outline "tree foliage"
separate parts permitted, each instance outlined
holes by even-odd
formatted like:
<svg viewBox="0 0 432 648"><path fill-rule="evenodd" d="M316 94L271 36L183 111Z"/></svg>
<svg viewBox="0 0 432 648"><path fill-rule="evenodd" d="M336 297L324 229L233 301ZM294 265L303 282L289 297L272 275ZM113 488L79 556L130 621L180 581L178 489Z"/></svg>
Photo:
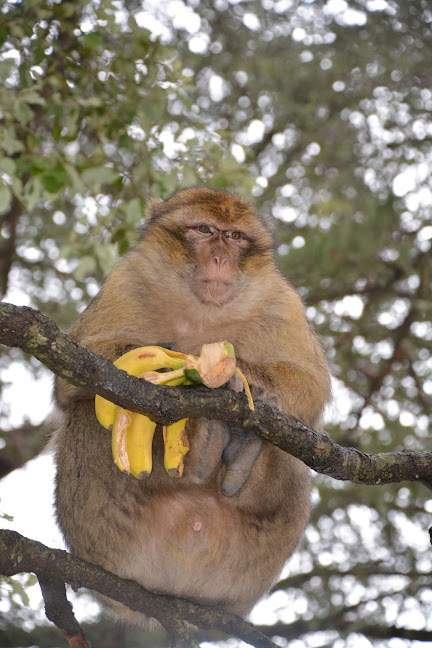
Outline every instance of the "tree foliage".
<svg viewBox="0 0 432 648"><path fill-rule="evenodd" d="M334 405L329 412L327 430L340 443L368 452L427 450L432 408L431 182L432 94L432 14L428 0L178 0L155 2L21 0L3 4L0 15L0 289L7 300L33 305L66 328L89 300L118 257L134 243L149 193L164 197L180 187L200 182L237 191L273 220L279 265L306 299L310 319L321 335L334 372ZM290 578L276 586L275 604L285 607L274 632L307 645L350 645L354 640L390 646L396 636L403 644L432 637L431 604L427 575L431 567L427 533L432 503L423 485L346 486L319 476L312 524L289 568ZM24 461L34 452L4 414L0 421L6 445L0 456L11 467ZM3 351L0 368L19 358L17 350Z"/></svg>

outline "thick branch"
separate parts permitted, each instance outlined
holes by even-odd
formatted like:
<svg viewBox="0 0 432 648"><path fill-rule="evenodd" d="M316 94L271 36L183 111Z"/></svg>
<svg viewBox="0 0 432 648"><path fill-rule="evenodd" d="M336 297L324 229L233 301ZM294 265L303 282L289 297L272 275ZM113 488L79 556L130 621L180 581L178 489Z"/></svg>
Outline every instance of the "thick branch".
<svg viewBox="0 0 432 648"><path fill-rule="evenodd" d="M184 619L203 629L210 629L217 627L228 634L233 635L258 648L274 648L275 644L254 629L251 625L235 615L224 613L214 608L202 606L185 600L167 596L154 594L146 590L134 581L123 579L99 567L59 549L52 549L38 542L24 537L18 533L10 530L0 530L0 573L10 576L23 572L34 572L42 584L51 583L68 583L75 589L83 587L103 594L114 600L124 604L132 610L141 612L158 620L176 640L175 646L185 645L194 646L190 639L191 634L183 625ZM183 644L187 636L189 643ZM55 607L50 603L50 611Z"/></svg>
<svg viewBox="0 0 432 648"><path fill-rule="evenodd" d="M146 414L159 423L169 423L181 418L203 416L210 419L222 420L237 426L253 430L261 437L301 460L317 472L328 475L336 479L368 484L380 484L404 481L418 481L431 484L432 453L409 451L389 453L367 454L352 448L343 448L326 435L319 434L301 423L258 401L254 412L250 411L245 396L225 389L209 390L205 388L179 387L175 389L167 387L156 386L120 371L110 362L90 352L59 330L55 323L39 312L27 307L19 307L9 304L0 304L0 342L9 346L18 347L38 358L44 365L69 382L106 398L127 409Z"/></svg>

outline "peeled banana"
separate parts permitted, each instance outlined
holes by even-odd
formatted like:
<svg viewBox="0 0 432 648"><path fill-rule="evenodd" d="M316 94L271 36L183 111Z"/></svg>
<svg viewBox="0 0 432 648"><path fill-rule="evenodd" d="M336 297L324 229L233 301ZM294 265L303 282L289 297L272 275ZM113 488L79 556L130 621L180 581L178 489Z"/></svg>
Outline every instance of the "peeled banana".
<svg viewBox="0 0 432 648"><path fill-rule="evenodd" d="M154 346L141 347L130 351L116 360L114 365L130 374L144 379L155 384L174 386L185 384L203 383L209 387L216 388L226 383L237 372L245 387L251 409L255 409L247 380L236 366L234 348L228 341L203 345L199 357ZM148 477L152 470L152 445L156 424L148 417L142 414L131 412L97 395L95 399L96 416L101 424L108 429L112 429L112 448L114 463L123 472L130 474L139 479ZM164 467L170 476L179 477L183 474L184 465L183 460L189 449L189 443L185 430L188 419L182 419L170 425L163 427L164 449ZM159 369L169 369L161 374Z"/></svg>

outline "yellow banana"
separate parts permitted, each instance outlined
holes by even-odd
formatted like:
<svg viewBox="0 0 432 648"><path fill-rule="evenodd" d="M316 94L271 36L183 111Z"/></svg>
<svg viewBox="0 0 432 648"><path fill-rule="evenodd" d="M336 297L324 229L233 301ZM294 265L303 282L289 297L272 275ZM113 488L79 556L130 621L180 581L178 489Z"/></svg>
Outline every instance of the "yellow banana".
<svg viewBox="0 0 432 648"><path fill-rule="evenodd" d="M161 350L172 358L182 360L184 361L187 356L187 354L181 352L168 349L164 348L165 347L155 346L154 345L150 348L154 349L158 349Z"/></svg>
<svg viewBox="0 0 432 648"><path fill-rule="evenodd" d="M142 479L150 476L152 469L152 446L153 438L156 427L156 423L144 415L136 413L133 417L132 422L127 431L127 438L126 445L130 466L129 472L138 479Z"/></svg>
<svg viewBox="0 0 432 648"><path fill-rule="evenodd" d="M240 378L244 386L247 396L250 409L254 411L254 405L250 389L246 378L242 372L236 367L236 362L234 348L230 342L223 342L203 345L201 352L199 357L188 355L185 360L184 375L193 383L202 383L211 388L216 388L224 384L236 373Z"/></svg>
<svg viewBox="0 0 432 648"><path fill-rule="evenodd" d="M182 419L168 426L163 426L164 449L164 466L169 475L173 477L182 477L184 465L182 460L189 449L189 442L185 432L185 427L188 419Z"/></svg>
<svg viewBox="0 0 432 648"><path fill-rule="evenodd" d="M95 400L95 410L97 418L100 424L107 429L111 429L113 425L116 413L118 406L102 397L100 395L96 395Z"/></svg>
<svg viewBox="0 0 432 648"><path fill-rule="evenodd" d="M146 346L133 349L120 357L113 364L118 368L124 370L131 375L137 376L146 371L155 370L163 368L178 369L184 366L184 354L182 354L155 346Z"/></svg>
<svg viewBox="0 0 432 648"><path fill-rule="evenodd" d="M131 375L138 376L148 371L164 368L168 368L176 370L180 370L184 365L185 354L178 352L172 351L156 346L148 346L134 349L123 355L113 363L116 367L125 371ZM95 401L96 416L103 427L110 429L113 425L117 405L96 394Z"/></svg>

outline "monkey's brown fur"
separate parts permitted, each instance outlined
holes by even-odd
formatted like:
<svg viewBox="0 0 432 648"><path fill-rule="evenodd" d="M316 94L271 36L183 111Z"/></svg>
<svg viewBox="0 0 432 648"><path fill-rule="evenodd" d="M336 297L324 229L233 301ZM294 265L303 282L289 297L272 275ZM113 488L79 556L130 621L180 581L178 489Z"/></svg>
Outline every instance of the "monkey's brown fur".
<svg viewBox="0 0 432 648"><path fill-rule="evenodd" d="M57 466L56 504L59 523L71 551L126 578L134 579L149 589L218 605L244 615L274 582L295 547L309 517L310 473L304 464L265 441L259 455L253 443L242 450L253 458L231 462L237 450L222 452L233 433L217 422L195 421L189 425L190 451L186 456L184 474L179 480L168 476L163 468L161 434L155 434L153 472L149 479L139 481L120 472L112 462L110 434L95 420L93 396L59 380L55 392L63 418L54 436ZM131 348L171 341L183 352L198 354L203 343L227 340L234 345L238 364L247 377L255 396L277 405L282 411L318 429L330 391L328 368L320 345L306 319L300 297L273 266L271 236L251 205L230 194L205 188L191 188L179 192L166 201L154 201L149 205L148 224L140 242L112 272L101 291L71 329L70 335L93 351L113 361ZM116 605L116 613L135 621L145 618Z"/></svg>

